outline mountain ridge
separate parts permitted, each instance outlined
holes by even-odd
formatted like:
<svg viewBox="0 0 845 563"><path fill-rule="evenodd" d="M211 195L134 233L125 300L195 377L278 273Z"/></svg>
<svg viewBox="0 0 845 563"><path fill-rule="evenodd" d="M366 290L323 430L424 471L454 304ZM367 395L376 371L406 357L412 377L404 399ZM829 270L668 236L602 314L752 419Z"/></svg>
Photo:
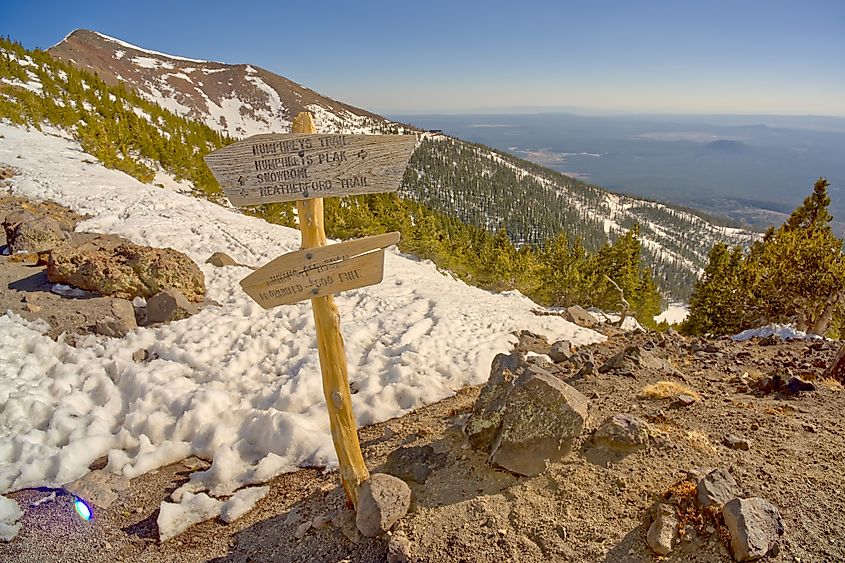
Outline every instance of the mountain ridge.
<svg viewBox="0 0 845 563"><path fill-rule="evenodd" d="M356 132L368 133L383 132L400 132L401 127L373 113L324 96L289 79L251 64L229 64L175 56L147 49L95 31L77 29L46 51L52 56L95 74L111 85L129 84L146 99L156 102L177 114L205 123L234 137L249 136L275 127L289 129L292 118L300 111L312 111L319 130L329 132L341 131L339 125L355 124Z"/></svg>
<svg viewBox="0 0 845 563"><path fill-rule="evenodd" d="M399 189L400 195L471 224L494 232L504 226L515 245L541 245L562 230L571 239L580 238L592 252L639 223L645 258L664 294L680 301L687 298L705 263L709 248L714 242L747 245L756 234L713 224L692 213L663 204L617 194L487 147L434 133L424 133ZM288 132L294 110L312 111L319 131L351 133L410 133L418 130L328 98L281 77L249 65L229 65L174 57L132 45L93 31L78 30L47 51L51 55L133 89L144 98L236 138L255 133Z"/></svg>

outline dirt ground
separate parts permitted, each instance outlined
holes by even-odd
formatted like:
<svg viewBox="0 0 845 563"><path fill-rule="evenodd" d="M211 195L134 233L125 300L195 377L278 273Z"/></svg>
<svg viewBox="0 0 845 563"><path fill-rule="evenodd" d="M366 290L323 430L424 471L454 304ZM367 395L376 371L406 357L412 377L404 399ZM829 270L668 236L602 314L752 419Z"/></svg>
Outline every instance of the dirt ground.
<svg viewBox="0 0 845 563"><path fill-rule="evenodd" d="M429 475L424 483L408 481L413 493L412 510L391 531L410 540L410 562L636 562L640 561L719 562L732 560L722 527L696 524L668 557L658 558L644 542L656 503L691 471L727 468L748 496L761 496L779 507L787 529L779 550L770 561L845 562L845 392L840 384L820 379L841 342L759 340L738 343L727 339L691 341L676 334L627 333L606 326L607 342L581 348L576 361L543 366L590 398L588 423L569 456L536 478L520 477L489 465L486 454L471 449L461 431L480 389L461 389L454 397L359 431L365 459L372 472L402 470L387 458L394 451L410 448ZM80 519L73 510L73 498L62 491L24 490L9 494L25 509L20 535L9 543L0 543L0 562L119 561L157 562L386 562L390 537L369 539L359 535L336 473L310 467L270 481L270 493L242 518L228 525L215 518L161 544L156 522L160 503L208 461L190 458L136 478L108 509L97 509L91 522ZM92 331L95 321L110 310L106 297L69 298L52 293L43 267L4 257L0 259L0 308L50 323L52 335L73 344L73 335ZM592 434L605 418L621 413L634 414L650 423L649 447L621 456L594 449ZM816 389L795 395L761 391L754 385L777 373L811 380ZM597 368L624 349L635 348L640 360L603 373ZM748 450L732 449L722 443L729 433L748 441ZM548 344L525 338L520 346L544 354ZM682 392L698 399L685 406L675 398Z"/></svg>
<svg viewBox="0 0 845 563"><path fill-rule="evenodd" d="M710 341L693 345L681 337L652 334L614 335L606 343L589 346L597 367L619 350L635 345L648 352L648 367L575 376L575 369L562 364L551 369L591 399L588 426L568 458L537 478L518 477L490 466L485 455L468 447L460 429L478 394L478 388L463 389L456 396L396 419L359 430L365 458L372 472L382 470L389 453L401 447L432 445L431 474L424 484L409 482L415 497L411 511L392 531L410 539L412 562L578 561L633 562L640 561L713 562L732 561L728 546L718 532L696 531L666 558L658 558L644 542L654 505L666 490L696 468L728 468L748 496L761 496L779 507L787 529L780 551L771 561L845 562L845 431L842 426L845 396L840 384L818 381L839 343ZM217 519L202 523L163 545L158 540L158 505L203 461L192 458L133 480L115 503L88 523L76 516L67 495L31 508L31 503L47 496L49 491L27 490L9 495L26 508L21 534L9 544L0 545L0 560L9 562L92 561L193 562L199 561L278 562L386 562L388 538L368 539L357 534L335 473L313 467L271 480L271 493L243 518L227 526ZM654 438L648 448L612 460L592 455L591 433L608 415L630 412L650 422ZM779 369L814 380L818 389L795 396L755 393L746 385ZM699 402L679 407L673 398L651 398L640 395L644 387L659 381L674 381L699 394ZM749 440L749 451L731 449L721 444L728 433ZM302 532L302 524L320 517L336 523ZM695 350L709 343L709 351Z"/></svg>

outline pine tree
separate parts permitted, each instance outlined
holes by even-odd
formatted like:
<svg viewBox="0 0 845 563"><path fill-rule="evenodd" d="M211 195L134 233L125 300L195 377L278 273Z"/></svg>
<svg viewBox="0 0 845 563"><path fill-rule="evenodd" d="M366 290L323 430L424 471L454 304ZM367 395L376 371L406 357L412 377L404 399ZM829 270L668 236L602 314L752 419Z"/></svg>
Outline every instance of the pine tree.
<svg viewBox="0 0 845 563"><path fill-rule="evenodd" d="M834 235L831 228L832 217L828 210L830 199L827 193L828 181L821 177L815 184L813 191L779 228L770 228L761 239L752 245L746 256L737 248L731 254L723 247L714 247L704 275L696 286L690 305L690 315L683 329L690 333L712 332L726 334L772 322L792 322L799 329L823 335L833 327L842 326L845 315L845 257L843 253L843 242Z"/></svg>

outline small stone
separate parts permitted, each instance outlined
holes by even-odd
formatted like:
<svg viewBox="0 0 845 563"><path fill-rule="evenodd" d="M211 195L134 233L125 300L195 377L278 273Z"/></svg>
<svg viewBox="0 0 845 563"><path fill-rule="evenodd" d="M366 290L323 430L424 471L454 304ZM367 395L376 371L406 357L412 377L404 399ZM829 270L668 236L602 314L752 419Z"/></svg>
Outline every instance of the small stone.
<svg viewBox="0 0 845 563"><path fill-rule="evenodd" d="M733 434L729 434L724 438L723 443L728 448L735 450L750 451L750 445L748 440L744 438L739 437Z"/></svg>
<svg viewBox="0 0 845 563"><path fill-rule="evenodd" d="M340 529L344 536L352 542L357 544L361 539L361 534L356 525L356 516L354 512L345 508L343 508L333 513L331 521L334 526Z"/></svg>
<svg viewBox="0 0 845 563"><path fill-rule="evenodd" d="M644 420L634 415L625 413L611 416L602 423L595 434L594 441L596 445L603 446L613 450L629 451L647 447L651 431L649 424Z"/></svg>
<svg viewBox="0 0 845 563"><path fill-rule="evenodd" d="M697 489L697 497L699 504L703 507L707 507L711 505L716 505L720 506L741 495L742 493L741 489L732 475L724 469L719 468L713 470L698 482Z"/></svg>
<svg viewBox="0 0 845 563"><path fill-rule="evenodd" d="M561 340L553 343L548 354L554 363L559 363L567 361L571 359L575 353L571 343L566 340Z"/></svg>
<svg viewBox="0 0 845 563"><path fill-rule="evenodd" d="M134 307L130 301L123 299L113 299L110 304L111 308L111 315L97 320L95 326L95 333L106 336L116 338L122 338L137 327L137 323L135 317Z"/></svg>
<svg viewBox="0 0 845 563"><path fill-rule="evenodd" d="M583 308L577 305L575 305L567 308L564 314L565 320L586 328L593 328L599 324L597 320L587 311Z"/></svg>
<svg viewBox="0 0 845 563"><path fill-rule="evenodd" d="M539 354L546 354L549 349L549 344L545 336L533 333L527 330L523 330L516 334L518 338L518 342L515 349L521 352L533 352Z"/></svg>
<svg viewBox="0 0 845 563"><path fill-rule="evenodd" d="M824 373L823 378L827 378L835 380L845 384L845 344L838 351L833 360ZM815 349L821 351L823 348L820 347Z"/></svg>
<svg viewBox="0 0 845 563"><path fill-rule="evenodd" d="M809 392L816 391L816 386L811 382L803 379L797 376L792 376L786 385L786 391L787 393L796 395L802 392Z"/></svg>
<svg viewBox="0 0 845 563"><path fill-rule="evenodd" d="M684 406L689 406L693 405L696 401L695 397L687 394L681 394L676 397L675 403L679 406L686 407Z"/></svg>
<svg viewBox="0 0 845 563"><path fill-rule="evenodd" d="M725 504L722 511L726 526L731 534L731 546L734 557L737 561L747 561L762 558L779 547L780 538L784 533L784 526L780 513L776 507L764 499L757 497L745 499L736 498Z"/></svg>
<svg viewBox="0 0 845 563"><path fill-rule="evenodd" d="M670 553L674 544L679 538L678 528L679 522L674 506L667 504L659 504L657 510L655 518L648 530L647 535L647 543L652 550L659 555L664 556Z"/></svg>
<svg viewBox="0 0 845 563"><path fill-rule="evenodd" d="M147 360L149 356L148 350L144 349L140 349L133 352L132 359L136 362L142 362Z"/></svg>
<svg viewBox="0 0 845 563"><path fill-rule="evenodd" d="M169 287L164 291L153 296L148 299L146 309L147 317L147 321L151 323L168 322L184 319L199 312L199 308L178 291Z"/></svg>
<svg viewBox="0 0 845 563"><path fill-rule="evenodd" d="M78 479L63 486L64 490L68 493L100 508L108 508L118 497L117 491L125 490L129 485L129 480L122 476L101 470L95 470Z"/></svg>
<svg viewBox="0 0 845 563"><path fill-rule="evenodd" d="M295 533L295 537L298 539L302 539L306 534L311 527L311 521L307 521L297 526Z"/></svg>
<svg viewBox="0 0 845 563"><path fill-rule="evenodd" d="M407 484L403 481L391 475L381 473L371 475L369 479L362 484L358 492L358 504L356 518L356 524L359 531L367 537L375 537L387 531L400 519L405 516L410 506L411 492Z"/></svg>
<svg viewBox="0 0 845 563"><path fill-rule="evenodd" d="M312 527L316 529L322 529L327 527L332 524L331 518L325 515L322 515L315 517L311 523Z"/></svg>
<svg viewBox="0 0 845 563"><path fill-rule="evenodd" d="M23 307L23 310L30 313L37 313L41 311L43 308L39 305L30 302L26 302Z"/></svg>
<svg viewBox="0 0 845 563"><path fill-rule="evenodd" d="M226 254L222 252L215 252L205 262L217 267L221 267L239 265L236 261Z"/></svg>
<svg viewBox="0 0 845 563"><path fill-rule="evenodd" d="M431 445L402 447L391 452L388 456L383 471L406 481L413 481L424 484L432 472L446 465L449 456L444 453L436 453Z"/></svg>
<svg viewBox="0 0 845 563"><path fill-rule="evenodd" d="M387 559L388 563L409 563L412 561L411 556L411 543L404 533L397 532L390 537L387 547Z"/></svg>
<svg viewBox="0 0 845 563"><path fill-rule="evenodd" d="M284 523L287 526L291 526L299 524L301 520L300 509L298 508L294 508L289 511L286 517Z"/></svg>

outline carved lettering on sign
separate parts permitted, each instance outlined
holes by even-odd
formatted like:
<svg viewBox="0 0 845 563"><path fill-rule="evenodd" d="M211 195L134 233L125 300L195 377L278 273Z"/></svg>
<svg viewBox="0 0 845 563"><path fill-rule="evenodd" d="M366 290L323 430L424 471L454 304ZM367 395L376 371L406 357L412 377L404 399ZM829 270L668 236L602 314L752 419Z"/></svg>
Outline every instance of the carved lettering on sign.
<svg viewBox="0 0 845 563"><path fill-rule="evenodd" d="M398 243L400 234L395 232L376 236L352 240L332 245L301 250L280 256L240 281L243 290L265 309L379 283L383 277L384 255L383 248Z"/></svg>
<svg viewBox="0 0 845 563"><path fill-rule="evenodd" d="M239 206L314 198L396 191L416 142L416 137L408 135L342 135L266 134L257 135L215 151L204 158L233 205Z"/></svg>

